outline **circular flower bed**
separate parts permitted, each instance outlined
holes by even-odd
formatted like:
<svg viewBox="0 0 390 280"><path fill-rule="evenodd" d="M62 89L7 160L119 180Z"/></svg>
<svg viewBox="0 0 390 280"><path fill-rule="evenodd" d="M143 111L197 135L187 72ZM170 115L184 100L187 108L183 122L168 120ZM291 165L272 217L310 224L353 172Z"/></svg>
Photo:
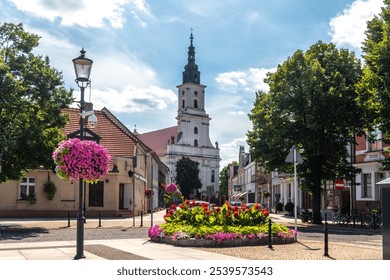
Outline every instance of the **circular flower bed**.
<svg viewBox="0 0 390 280"><path fill-rule="evenodd" d="M56 166L56 170L57 174L60 178L68 180L83 179L90 183L98 182L99 177L106 175L108 173L110 156L105 148L95 142L86 140L82 141L77 138L71 138L73 139L64 140L59 144L58 148L54 151L52 156Z"/></svg>
<svg viewBox="0 0 390 280"><path fill-rule="evenodd" d="M179 246L189 246L193 247L200 246L204 247L211 246L243 246L268 244L269 230L269 213L267 209L260 209L260 205L256 204L250 208L246 208L245 205L232 207L227 202L221 207L210 208L207 203L197 206L192 202L187 200L179 205L172 205L171 208L164 217L166 223L154 226L149 229L148 234L152 241L168 243ZM294 242L297 232L277 223L271 223L271 232L273 243L279 243Z"/></svg>

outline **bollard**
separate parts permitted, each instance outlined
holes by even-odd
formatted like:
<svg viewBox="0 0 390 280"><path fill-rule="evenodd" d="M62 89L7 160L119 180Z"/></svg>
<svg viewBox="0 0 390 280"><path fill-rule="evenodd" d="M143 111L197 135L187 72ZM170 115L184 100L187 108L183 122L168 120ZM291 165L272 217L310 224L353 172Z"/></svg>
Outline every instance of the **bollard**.
<svg viewBox="0 0 390 280"><path fill-rule="evenodd" d="M101 212L99 209L99 223L98 227L101 227Z"/></svg>
<svg viewBox="0 0 390 280"><path fill-rule="evenodd" d="M272 245L272 222L270 218L269 220L269 241L268 248L272 249L273 248Z"/></svg>
<svg viewBox="0 0 390 280"><path fill-rule="evenodd" d="M143 210L141 210L141 222L140 227L144 226L143 225Z"/></svg>
<svg viewBox="0 0 390 280"><path fill-rule="evenodd" d="M68 219L68 227L70 227L70 213L69 209L67 213Z"/></svg>
<svg viewBox="0 0 390 280"><path fill-rule="evenodd" d="M360 218L361 222L361 227L365 226L363 224L363 210L361 210Z"/></svg>
<svg viewBox="0 0 390 280"><path fill-rule="evenodd" d="M328 228L327 217L327 213L325 213L325 218L324 233L325 237L324 235L324 256L329 256L328 251Z"/></svg>

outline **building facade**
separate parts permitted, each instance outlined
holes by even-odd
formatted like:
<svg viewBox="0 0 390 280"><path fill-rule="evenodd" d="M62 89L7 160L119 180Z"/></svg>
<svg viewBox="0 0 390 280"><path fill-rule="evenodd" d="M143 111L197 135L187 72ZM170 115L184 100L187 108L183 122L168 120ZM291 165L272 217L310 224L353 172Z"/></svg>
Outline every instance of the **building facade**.
<svg viewBox="0 0 390 280"><path fill-rule="evenodd" d="M84 184L83 189L83 203L87 217L98 217L99 212L102 216L117 216L128 217L134 214L138 216L141 212L145 213L162 205L164 188L169 179L168 167L162 162L155 152L148 147L141 141L108 110L104 108L99 111L94 111L98 121L98 126L85 128L85 140L96 141L107 149L111 157L109 172L95 184ZM10 181L0 184L0 217L67 217L68 211L74 218L78 210L79 200L79 180L73 181L62 180L52 171L42 167L28 171L20 181ZM62 112L69 115L69 122L63 130L65 136L72 138L80 136L79 124L80 118L78 114L80 109L70 108ZM53 199L49 200L44 190L44 184L49 181L54 183L57 189ZM145 197L145 189L152 189L154 194L152 198Z"/></svg>

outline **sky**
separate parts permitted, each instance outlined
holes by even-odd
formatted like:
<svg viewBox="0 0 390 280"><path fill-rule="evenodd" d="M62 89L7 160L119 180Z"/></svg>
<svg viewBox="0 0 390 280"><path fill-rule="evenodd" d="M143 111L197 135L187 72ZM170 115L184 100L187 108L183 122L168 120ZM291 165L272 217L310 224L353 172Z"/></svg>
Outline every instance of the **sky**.
<svg viewBox="0 0 390 280"><path fill-rule="evenodd" d="M182 83L182 73L187 62L187 54L191 32L193 32L197 64L201 73L201 83L207 86L205 93L205 109L210 118L210 138L212 143L219 142L221 161L221 168L238 159L239 147L243 145L248 153L249 148L246 142L246 134L253 128L248 116L253 107L256 90L268 91L268 86L263 81L266 73L275 71L276 67L299 50L304 51L317 42L333 43L339 48L347 48L360 57L361 43L365 37L366 21L379 13L384 0L200 0L194 1L179 0L0 0L0 23L22 23L26 31L41 36L40 44L33 53L49 57L51 66L62 72L66 88L73 88L76 100L80 100L80 93L76 83L72 59L79 56L81 48L86 49L86 56L93 60L90 89L86 89L86 101L92 102L96 111L105 107L133 132L135 125L139 134L177 125L177 86Z"/></svg>

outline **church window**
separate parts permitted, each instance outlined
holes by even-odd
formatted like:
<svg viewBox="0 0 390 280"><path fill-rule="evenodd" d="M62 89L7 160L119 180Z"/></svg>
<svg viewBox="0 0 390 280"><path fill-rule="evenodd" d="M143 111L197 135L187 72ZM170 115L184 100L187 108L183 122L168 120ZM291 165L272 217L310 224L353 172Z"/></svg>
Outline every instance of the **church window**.
<svg viewBox="0 0 390 280"><path fill-rule="evenodd" d="M183 89L182 94L183 95L185 95L185 91Z"/></svg>
<svg viewBox="0 0 390 280"><path fill-rule="evenodd" d="M194 142L194 146L197 147L198 145L198 140L195 139Z"/></svg>
<svg viewBox="0 0 390 280"><path fill-rule="evenodd" d="M214 183L215 181L215 170L211 170L211 182Z"/></svg>
<svg viewBox="0 0 390 280"><path fill-rule="evenodd" d="M198 108L198 101L196 98L194 101L194 108Z"/></svg>
<svg viewBox="0 0 390 280"><path fill-rule="evenodd" d="M194 95L197 96L198 94L197 90L196 92L195 90Z"/></svg>
<svg viewBox="0 0 390 280"><path fill-rule="evenodd" d="M183 98L182 103L182 108L186 107L185 106L185 100Z"/></svg>
<svg viewBox="0 0 390 280"><path fill-rule="evenodd" d="M198 128L196 127L194 127L194 134L198 134Z"/></svg>

